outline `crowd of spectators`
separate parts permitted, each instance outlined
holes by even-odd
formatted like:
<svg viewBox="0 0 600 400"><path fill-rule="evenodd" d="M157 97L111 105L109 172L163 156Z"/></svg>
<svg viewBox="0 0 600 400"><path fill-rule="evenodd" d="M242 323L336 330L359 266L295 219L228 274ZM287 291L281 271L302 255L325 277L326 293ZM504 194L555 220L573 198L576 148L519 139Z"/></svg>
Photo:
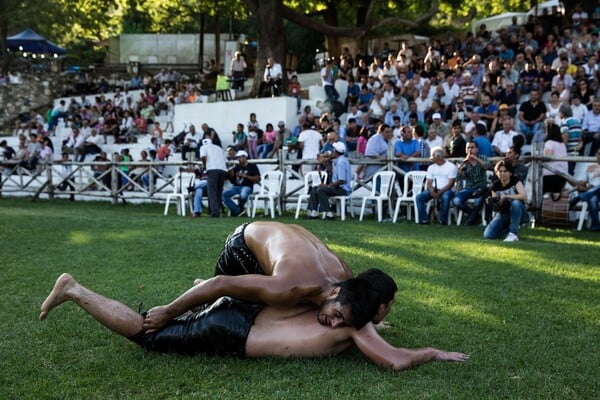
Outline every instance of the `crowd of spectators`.
<svg viewBox="0 0 600 400"><path fill-rule="evenodd" d="M448 158L474 162L468 147L475 143L477 158L491 171L487 158L506 157L506 170L517 179L519 163L509 157L522 154L531 143L544 142L544 155L595 155L600 143L599 30L595 21L578 12L570 17L552 13L531 18L524 24L516 24L490 33L483 24L476 34L468 33L463 40L450 32L444 40L432 39L427 45L410 47L405 42L397 52L387 45L369 55L353 55L345 48L340 56L329 59L321 71L322 83L329 102L342 104L341 110L333 108L316 116L309 106L298 110L298 124L288 128L283 121L268 121L263 125L253 112L246 123L239 121L232 127L231 148L221 150L246 155L247 159L271 158L281 149L298 158L317 161L316 168L332 173L332 161L341 154L353 159L398 157L398 168L406 172L430 167L404 161L412 157L430 158L445 163ZM114 136L116 142L134 142L139 133L152 133L153 159L163 160L166 153L181 149L183 159L191 155L201 158L203 140L210 139L212 145L221 146L220 135L206 124L202 124L202 133L197 135L194 124L185 128L163 152L163 128L154 120L157 115L168 115L167 130L173 131L172 120L175 104L199 102L201 88L198 83L181 82L179 74L171 70L163 70L154 76L134 77L124 89L117 89L113 98L97 95L92 102L84 95L59 104L47 113L48 131L44 131L42 116L33 112L15 128L30 132L29 142L23 139L16 154L28 169L35 165L30 152L41 152L31 143L40 141L40 147L61 118L72 126L72 134L63 144L62 151L82 160L87 154L99 153L108 136ZM283 88L276 61L269 57L261 92L279 96ZM372 165L356 170L359 179L369 178L377 168ZM548 191L559 190L560 180L544 177ZM342 99L336 89L338 79L346 81L346 96ZM299 86L295 77L290 86L289 95L299 98ZM574 164L561 163L554 165L561 171L573 173ZM136 100L128 93L133 88L142 92ZM333 150L334 143L344 143L343 152ZM449 193L442 201L447 205L453 198ZM461 198L459 206L464 206L465 200ZM472 209L469 217L476 218ZM302 168L313 169L312 164Z"/></svg>

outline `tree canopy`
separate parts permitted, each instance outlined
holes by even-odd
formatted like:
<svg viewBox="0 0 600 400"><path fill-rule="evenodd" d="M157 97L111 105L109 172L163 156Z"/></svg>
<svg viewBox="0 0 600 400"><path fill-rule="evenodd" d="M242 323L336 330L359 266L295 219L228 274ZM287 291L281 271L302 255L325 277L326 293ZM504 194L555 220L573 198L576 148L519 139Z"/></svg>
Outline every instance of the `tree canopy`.
<svg viewBox="0 0 600 400"><path fill-rule="evenodd" d="M23 0L0 0L0 50L6 53L6 37L25 28L31 28L62 46L68 46L85 41L102 41L125 32L170 33L197 33L203 26L203 16L212 17L212 29L218 31L223 23L243 24L253 18L259 45L259 60L263 59L267 51L280 59L285 56L286 49L284 28L287 21L326 35L329 49L339 49L340 38L360 40L383 34L403 33L409 31L416 32L440 25L465 29L473 18L483 18L507 11L525 11L538 0L391 0L384 1L368 0L126 0L49 0L35 3L35 12L31 8L31 2ZM594 0L583 0L584 6L593 6Z"/></svg>

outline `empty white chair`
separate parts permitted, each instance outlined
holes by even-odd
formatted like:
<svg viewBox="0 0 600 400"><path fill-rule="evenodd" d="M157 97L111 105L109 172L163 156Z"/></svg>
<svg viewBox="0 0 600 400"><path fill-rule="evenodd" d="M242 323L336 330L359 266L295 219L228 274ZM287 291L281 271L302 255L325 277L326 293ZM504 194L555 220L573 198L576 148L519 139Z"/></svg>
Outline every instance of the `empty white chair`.
<svg viewBox="0 0 600 400"><path fill-rule="evenodd" d="M397 198L393 218L393 222L396 222L400 212L401 207L406 207L407 220L411 220L411 210L414 210L415 218L416 222L418 222L418 215L416 201L416 196L425 189L426 179L426 171L409 171L404 176L404 189L402 195ZM411 186L411 181L412 183L412 189Z"/></svg>
<svg viewBox="0 0 600 400"><path fill-rule="evenodd" d="M267 171L262 177L259 186L260 188L259 192L250 196L250 200L252 203L252 217L255 217L257 206L259 201L264 201L264 205L265 215L270 212L271 218L275 218L275 209L277 209L280 215L282 214L280 202L280 197L283 180L283 173L280 171Z"/></svg>
<svg viewBox="0 0 600 400"><path fill-rule="evenodd" d="M362 200L361 211L359 220L362 221L367 201L373 201L376 202L378 223L383 220L383 202L387 200L390 217L392 216L392 211L391 196L394 188L395 172L391 171L381 171L374 174L372 181L372 189L371 194L363 197Z"/></svg>
<svg viewBox="0 0 600 400"><path fill-rule="evenodd" d="M165 217L168 213L169 207L171 200L174 200L176 205L178 215L185 216L186 214L186 201L189 197L188 186L195 184L195 173L177 173L173 179L173 192L168 194L166 198L164 213ZM190 203L190 212L192 212L191 205Z"/></svg>
<svg viewBox="0 0 600 400"><path fill-rule="evenodd" d="M298 219L301 208L303 202L307 202L310 197L310 192L312 188L318 187L322 183L326 183L328 174L326 171L310 171L304 175L304 184L303 188L302 193L298 195L297 206L295 215L295 219Z"/></svg>

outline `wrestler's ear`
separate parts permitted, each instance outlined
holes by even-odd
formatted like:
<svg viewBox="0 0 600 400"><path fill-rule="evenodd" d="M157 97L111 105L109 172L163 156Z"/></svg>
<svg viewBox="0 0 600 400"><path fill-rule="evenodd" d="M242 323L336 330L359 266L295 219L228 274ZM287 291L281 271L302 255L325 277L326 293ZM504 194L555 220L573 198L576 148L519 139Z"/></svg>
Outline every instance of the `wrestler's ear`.
<svg viewBox="0 0 600 400"><path fill-rule="evenodd" d="M329 296L337 296L339 293L341 289L341 287L339 286L333 286L329 294Z"/></svg>
<svg viewBox="0 0 600 400"><path fill-rule="evenodd" d="M394 302L394 298L390 302L381 304L380 305L373 319L374 323L376 321L377 323L383 320L387 315L389 313Z"/></svg>

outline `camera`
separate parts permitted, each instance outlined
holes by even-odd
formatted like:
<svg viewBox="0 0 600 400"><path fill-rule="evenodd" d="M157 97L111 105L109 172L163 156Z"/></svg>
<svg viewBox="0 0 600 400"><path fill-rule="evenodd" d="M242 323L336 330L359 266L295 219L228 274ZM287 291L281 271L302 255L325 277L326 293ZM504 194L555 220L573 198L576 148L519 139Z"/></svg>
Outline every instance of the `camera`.
<svg viewBox="0 0 600 400"><path fill-rule="evenodd" d="M488 206L492 209L492 211L500 213L508 213L510 210L510 201L505 201L500 198L500 196L495 196L497 197L489 197L487 202Z"/></svg>

